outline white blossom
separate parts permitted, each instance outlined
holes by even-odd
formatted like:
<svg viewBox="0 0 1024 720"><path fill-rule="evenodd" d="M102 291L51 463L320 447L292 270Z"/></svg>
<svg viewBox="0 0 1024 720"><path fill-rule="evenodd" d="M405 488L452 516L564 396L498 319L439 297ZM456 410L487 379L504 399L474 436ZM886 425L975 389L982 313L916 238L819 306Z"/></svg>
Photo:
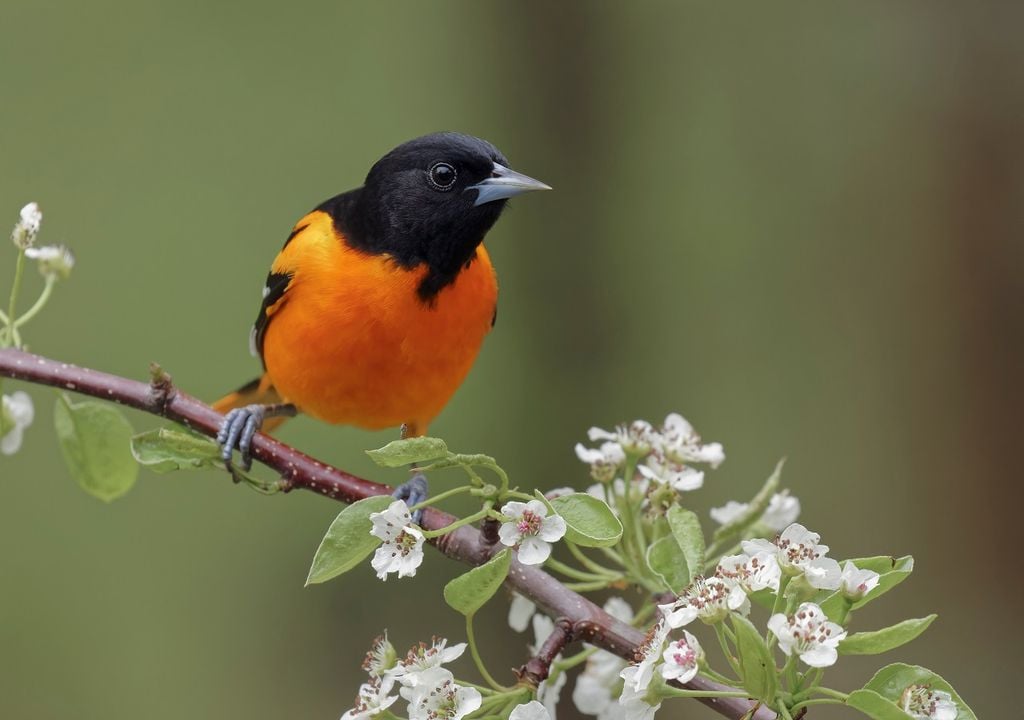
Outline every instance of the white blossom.
<svg viewBox="0 0 1024 720"><path fill-rule="evenodd" d="M40 272L45 277L53 277L67 279L75 263L75 259L72 253L65 246L41 246L39 247L30 247L25 250L25 256L36 261Z"/></svg>
<svg viewBox="0 0 1024 720"><path fill-rule="evenodd" d="M409 720L458 720L480 708L482 700L481 694L474 688L461 686L456 683L451 673L444 668L438 666L421 673L417 686L411 687L401 687L400 694L409 702L408 710Z"/></svg>
<svg viewBox="0 0 1024 720"><path fill-rule="evenodd" d="M575 451L578 458L583 462L591 466L591 476L599 482L605 483L609 482L614 478L617 471L625 461L625 453L620 443L608 441L603 443L596 449L587 448L580 443L576 444Z"/></svg>
<svg viewBox="0 0 1024 720"><path fill-rule="evenodd" d="M622 720L652 720L661 706L660 702L653 705L646 700L646 691L637 691L633 689L627 680L619 697L619 704L622 711Z"/></svg>
<svg viewBox="0 0 1024 720"><path fill-rule="evenodd" d="M906 688L902 694L899 702L900 706L907 714L916 719L923 720L956 720L959 714L959 708L948 692L931 688L925 685L911 685Z"/></svg>
<svg viewBox="0 0 1024 720"><path fill-rule="evenodd" d="M383 512L372 513L369 517L373 525L371 534L381 539L383 543L377 549L371 563L379 579L386 580L389 573L397 573L399 577L414 576L418 567L422 564L424 556L423 550L424 536L419 528L413 522L408 508L404 501L396 500Z"/></svg>
<svg viewBox="0 0 1024 720"><path fill-rule="evenodd" d="M579 712L588 715L596 716L600 720L618 720L622 715L622 708L613 696L613 690L620 671L625 665L624 660L610 678L603 678L594 673L585 671L577 677L572 696L574 704Z"/></svg>
<svg viewBox="0 0 1024 720"><path fill-rule="evenodd" d="M767 552L761 552L752 557L745 554L721 557L714 576L724 580L732 593L740 592L747 594L765 589L778 590L780 586L781 570L774 554ZM741 601L734 599L732 604L738 605Z"/></svg>
<svg viewBox="0 0 1024 720"><path fill-rule="evenodd" d="M41 227L42 214L37 203L31 201L21 209L19 221L15 224L12 234L12 240L18 249L26 249L32 246Z"/></svg>
<svg viewBox="0 0 1024 720"><path fill-rule="evenodd" d="M749 612L749 600L744 592L737 592L722 578L713 576L707 578L697 577L674 603L658 606L665 616L666 622L671 628L683 627L699 617L705 624L714 624L723 620L733 610L745 615Z"/></svg>
<svg viewBox="0 0 1024 720"><path fill-rule="evenodd" d="M771 499L767 508L758 520L760 524L776 532L780 532L791 524L795 522L799 515L801 509L799 499L786 492L774 494ZM711 518L722 525L727 525L741 516L749 507L749 503L742 503L735 501L728 501L725 506L714 508L710 511Z"/></svg>
<svg viewBox="0 0 1024 720"><path fill-rule="evenodd" d="M21 390L9 395L3 395L0 404L0 433L0 454L11 455L18 451L22 443L24 430L31 425L34 419L34 408L31 396Z"/></svg>
<svg viewBox="0 0 1024 720"><path fill-rule="evenodd" d="M801 604L793 615L788 617L782 613L775 614L768 620L768 628L778 639L780 648L788 657L795 652L806 665L818 668L832 666L838 657L837 647L847 633L841 626L829 620L820 607L814 603L806 602Z"/></svg>
<svg viewBox="0 0 1024 720"><path fill-rule="evenodd" d="M657 433L649 423L643 420L636 420L629 424L617 425L613 431L608 431L595 427L590 428L587 435L592 443L600 440L609 441L618 445L625 454L643 456L650 452L659 439Z"/></svg>
<svg viewBox="0 0 1024 720"><path fill-rule="evenodd" d="M551 544L565 536L566 526L564 519L557 515L548 516L547 506L538 500L532 500L527 503L513 501L506 503L500 511L511 519L499 527L499 539L505 546L518 547L518 560L525 565L538 565L547 560L551 553Z"/></svg>
<svg viewBox="0 0 1024 720"><path fill-rule="evenodd" d="M880 576L877 572L865 569L858 569L854 563L848 560L844 564L840 579L840 591L847 598L855 601L862 598L879 584Z"/></svg>
<svg viewBox="0 0 1024 720"><path fill-rule="evenodd" d="M670 642L662 654L664 663L660 668L662 676L667 680L675 680L681 683L689 682L697 675L699 663L703 655L703 651L697 639L690 633L684 630L684 638Z"/></svg>
<svg viewBox="0 0 1024 720"><path fill-rule="evenodd" d="M652 454L637 468L641 475L647 479L662 485L667 485L677 492L681 493L699 489L704 484L704 472L680 463L670 460L657 454Z"/></svg>
<svg viewBox="0 0 1024 720"><path fill-rule="evenodd" d="M677 413L673 413L667 416L658 437L660 441L657 449L670 461L681 464L690 463L707 463L715 470L725 459L723 446L719 443L702 444L701 438L687 420Z"/></svg>
<svg viewBox="0 0 1024 720"><path fill-rule="evenodd" d="M528 703L517 705L512 711L509 716L509 720L550 720L552 716L544 705L536 700L533 700Z"/></svg>
<svg viewBox="0 0 1024 720"><path fill-rule="evenodd" d="M374 677L360 686L353 708L349 709L341 716L341 720L362 720L373 717L386 709L397 700L398 696L389 694L393 686L394 680L386 675L382 677Z"/></svg>
<svg viewBox="0 0 1024 720"><path fill-rule="evenodd" d="M371 677L388 675L398 664L396 650L385 633L375 639L372 646L365 657L362 667Z"/></svg>
<svg viewBox="0 0 1024 720"><path fill-rule="evenodd" d="M827 557L828 546L819 544L820 536L816 533L811 532L799 523L794 523L789 526L773 541L758 539L744 541L742 545L745 553L752 555L762 552L768 552L774 554L784 574L791 576L804 575L808 583L814 588L835 590L839 587L841 572L837 561Z"/></svg>
<svg viewBox="0 0 1024 720"><path fill-rule="evenodd" d="M550 677L541 682L538 686L536 692L537 698L542 704L548 716L551 720L555 720L556 716L556 708L560 698L561 692L568 681L568 675L563 671L558 674L553 681ZM561 658L561 654L557 657Z"/></svg>
<svg viewBox="0 0 1024 720"><path fill-rule="evenodd" d="M508 616L508 623L511 629L517 632L524 632L529 625L531 619L536 611L536 607L535 603L517 592L513 591Z"/></svg>
<svg viewBox="0 0 1024 720"><path fill-rule="evenodd" d="M467 643L460 643L447 647L447 639L434 637L430 645L421 642L412 647L408 652L404 660L397 664L391 673L405 687L415 687L421 683L424 677L433 677L432 672L446 663L452 662L463 654L467 646Z"/></svg>
<svg viewBox="0 0 1024 720"><path fill-rule="evenodd" d="M638 693L645 693L653 677L655 668L661 659L661 654L671 628L671 627L663 616L649 632L644 642L636 651L637 661L620 672L620 676L625 680L625 686Z"/></svg>

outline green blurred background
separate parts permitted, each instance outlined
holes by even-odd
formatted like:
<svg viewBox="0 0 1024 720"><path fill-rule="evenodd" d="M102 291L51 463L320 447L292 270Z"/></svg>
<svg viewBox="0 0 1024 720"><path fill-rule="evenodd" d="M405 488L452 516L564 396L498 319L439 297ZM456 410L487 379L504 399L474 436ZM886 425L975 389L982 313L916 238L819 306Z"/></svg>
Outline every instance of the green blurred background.
<svg viewBox="0 0 1024 720"><path fill-rule="evenodd" d="M80 264L26 337L36 352L138 378L158 359L188 392L211 399L257 373L245 343L267 267L295 220L322 199L359 184L372 161L402 140L443 128L478 134L498 144L516 168L552 184L557 191L517 200L487 240L503 285L499 321L467 382L432 429L458 450L491 452L524 486L586 485L588 476L571 451L589 426L681 410L710 439L724 442L729 459L689 501L700 511L752 493L782 454L789 458L784 481L803 500L805 524L822 531L837 557L913 552L919 570L886 601L856 617L861 630L936 611L941 619L924 637L884 659L918 662L948 677L982 717L1020 717L1010 691L1020 667L1019 461L1024 344L1022 210L1024 167L1024 6L1018 3L703 4L562 2L479 3L63 2L3 0L0 6L0 224L13 223L22 204L35 199L45 210L42 241L70 244ZM64 472L52 434L51 392L35 388L38 416L21 453L0 463L0 718L335 718L350 706L365 646L386 627L397 644L464 632L437 592L461 568L433 554L416 580L379 584L367 566L325 586L302 589L309 559L339 506L309 494L262 498L215 475L143 476L131 494L108 506L83 494ZM393 438L299 419L281 430L281 438L348 470L393 483L400 476L373 468L361 451ZM504 603L494 603L483 623L487 657L500 670L525 660L525 640L504 628ZM856 688L883 660L843 658L833 673L838 687ZM666 705L665 716L712 717L702 706ZM0 291L6 294L13 252L0 251Z"/></svg>

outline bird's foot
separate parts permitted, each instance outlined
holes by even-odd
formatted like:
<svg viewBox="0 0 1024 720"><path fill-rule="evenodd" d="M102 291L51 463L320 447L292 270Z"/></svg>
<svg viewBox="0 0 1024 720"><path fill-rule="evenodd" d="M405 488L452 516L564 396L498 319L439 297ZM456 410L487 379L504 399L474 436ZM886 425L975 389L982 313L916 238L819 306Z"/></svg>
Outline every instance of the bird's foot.
<svg viewBox="0 0 1024 720"><path fill-rule="evenodd" d="M397 488L392 494L394 498L404 501L406 505L411 507L425 500L428 495L428 483L426 477L421 473L416 473L412 478ZM422 518L423 509L418 509L412 512L412 519L415 524L419 525Z"/></svg>
<svg viewBox="0 0 1024 720"><path fill-rule="evenodd" d="M231 463L233 451L237 448L240 452L242 469L248 471L252 465L251 442L267 417L294 416L298 410L294 405L287 403L274 405L254 404L230 410L225 416L216 439L221 448L221 457L228 470L232 471Z"/></svg>

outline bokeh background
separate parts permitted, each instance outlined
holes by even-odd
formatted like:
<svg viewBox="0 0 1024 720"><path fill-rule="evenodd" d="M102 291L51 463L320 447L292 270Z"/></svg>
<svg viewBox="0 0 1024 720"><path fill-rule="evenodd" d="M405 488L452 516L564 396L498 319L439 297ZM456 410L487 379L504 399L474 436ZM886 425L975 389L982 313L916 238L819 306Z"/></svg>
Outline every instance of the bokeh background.
<svg viewBox="0 0 1024 720"><path fill-rule="evenodd" d="M837 557L913 552L919 567L909 582L856 618L861 630L936 611L941 618L925 636L882 660L844 658L833 672L838 687L857 688L882 661L915 661L947 676L982 717L1019 717L1021 404L1024 346L1022 209L1024 169L1024 6L1017 3L700 4L567 2L317 3L3 0L0 10L0 221L13 224L21 205L35 199L45 210L42 241L69 243L80 263L27 336L33 350L140 379L157 359L188 392L211 399L256 374L245 343L267 267L295 219L326 197L359 184L373 160L402 140L442 128L488 137L521 169L557 189L516 201L487 240L503 285L499 321L468 380L432 430L456 449L493 453L522 485L587 485L572 448L590 426L681 410L709 439L724 442L729 459L688 502L698 511L749 496L784 454L786 485L803 500L805 523L822 531ZM367 566L323 587L302 588L311 555L338 507L310 494L261 498L214 473L160 477L144 473L130 495L108 506L83 494L64 471L53 436L51 391L35 388L38 416L21 453L0 462L0 718L336 718L350 705L364 648L385 627L400 646L437 634L462 638L461 623L440 599L439 588L461 568L435 556L414 581L377 583ZM394 437L296 420L280 437L346 469L391 483L399 476L373 468L362 452ZM499 670L523 662L526 640L504 627L504 601L491 606L481 628L489 661ZM714 717L700 706L677 703L662 712L673 717ZM13 252L0 251L0 292L6 293Z"/></svg>

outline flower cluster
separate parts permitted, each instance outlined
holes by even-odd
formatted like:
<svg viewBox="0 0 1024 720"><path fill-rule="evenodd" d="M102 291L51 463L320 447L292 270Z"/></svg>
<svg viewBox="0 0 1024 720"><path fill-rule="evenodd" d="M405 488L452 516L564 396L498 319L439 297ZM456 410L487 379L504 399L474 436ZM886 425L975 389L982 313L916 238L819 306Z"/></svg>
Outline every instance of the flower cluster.
<svg viewBox="0 0 1024 720"><path fill-rule="evenodd" d="M667 416L662 426L656 429L648 422L641 420L617 426L612 432L594 427L587 433L591 442L604 441L599 448L589 448L577 443L575 450L579 459L591 466L591 474L599 483L610 483L630 457L639 462L637 469L642 477L660 486L666 486L679 493L699 489L704 483L704 472L693 467L694 463L709 465L714 470L726 459L720 442L704 444L690 423L676 412Z"/></svg>
<svg viewBox="0 0 1024 720"><path fill-rule="evenodd" d="M403 500L395 500L385 511L373 513L369 516L372 523L371 534L383 541L376 551L371 564L380 579L385 581L390 573L397 573L399 577L414 576L424 557L423 550L424 536L421 530L413 522L409 509Z"/></svg>
<svg viewBox="0 0 1024 720"><path fill-rule="evenodd" d="M462 643L448 647L445 638L435 638L430 645L421 643L410 649L402 661L398 660L394 648L385 635L376 639L363 664L363 668L368 674L368 680L361 685L353 707L342 715L342 720L362 720L375 716L390 707L400 696L408 702L408 716L410 720L458 720L480 708L482 700L480 693L475 688L458 685L450 671L443 666L461 656L467 645ZM398 694L392 693L398 683Z"/></svg>

